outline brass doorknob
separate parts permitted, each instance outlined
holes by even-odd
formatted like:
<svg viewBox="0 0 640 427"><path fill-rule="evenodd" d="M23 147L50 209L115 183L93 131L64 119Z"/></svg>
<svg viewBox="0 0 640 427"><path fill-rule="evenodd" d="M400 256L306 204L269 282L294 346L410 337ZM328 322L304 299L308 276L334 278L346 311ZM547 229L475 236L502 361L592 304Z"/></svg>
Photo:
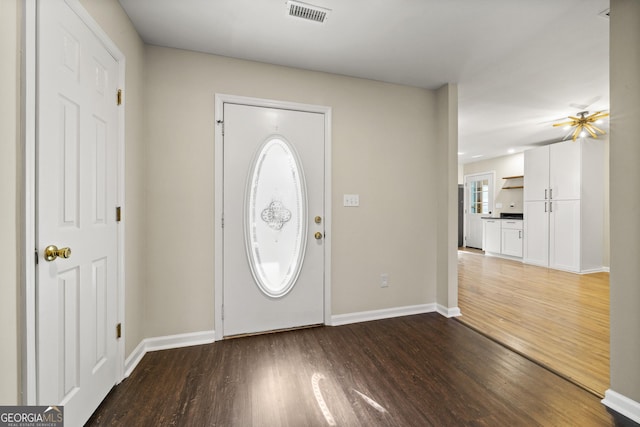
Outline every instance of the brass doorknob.
<svg viewBox="0 0 640 427"><path fill-rule="evenodd" d="M59 249L54 245L49 245L51 246L46 247L44 253L45 260L49 262L54 261L57 257L68 259L71 255L71 249L67 247Z"/></svg>
<svg viewBox="0 0 640 427"><path fill-rule="evenodd" d="M322 239L323 235L321 232L316 232L314 235L315 239L318 240Z"/></svg>

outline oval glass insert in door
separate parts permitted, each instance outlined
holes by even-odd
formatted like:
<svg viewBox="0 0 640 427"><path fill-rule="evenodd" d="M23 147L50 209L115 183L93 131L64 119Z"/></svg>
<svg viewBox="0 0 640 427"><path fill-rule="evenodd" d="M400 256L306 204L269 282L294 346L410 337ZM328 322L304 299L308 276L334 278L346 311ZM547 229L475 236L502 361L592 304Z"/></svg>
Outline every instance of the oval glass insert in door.
<svg viewBox="0 0 640 427"><path fill-rule="evenodd" d="M293 146L281 136L271 136L258 149L252 166L249 172L245 197L245 244L251 272L257 285L265 295L275 298L284 296L292 289L300 272L306 246L307 222L307 207L306 188L301 164Z"/></svg>

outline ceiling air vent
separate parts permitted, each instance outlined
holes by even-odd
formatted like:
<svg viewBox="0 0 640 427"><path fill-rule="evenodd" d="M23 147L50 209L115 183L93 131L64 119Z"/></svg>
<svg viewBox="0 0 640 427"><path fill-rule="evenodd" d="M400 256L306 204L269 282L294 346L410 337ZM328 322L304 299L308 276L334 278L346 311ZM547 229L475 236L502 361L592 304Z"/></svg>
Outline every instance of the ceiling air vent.
<svg viewBox="0 0 640 427"><path fill-rule="evenodd" d="M320 7L296 1L287 1L286 5L290 16L292 16L309 20L321 23L325 22L328 16L330 9Z"/></svg>

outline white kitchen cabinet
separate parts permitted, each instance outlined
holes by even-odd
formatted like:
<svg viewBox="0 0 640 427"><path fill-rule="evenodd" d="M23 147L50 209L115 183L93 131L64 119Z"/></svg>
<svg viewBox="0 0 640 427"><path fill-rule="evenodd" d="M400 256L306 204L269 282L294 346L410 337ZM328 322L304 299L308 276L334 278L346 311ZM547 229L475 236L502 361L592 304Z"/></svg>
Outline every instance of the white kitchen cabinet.
<svg viewBox="0 0 640 427"><path fill-rule="evenodd" d="M525 237L524 242L523 257L523 261L530 264L548 267L549 263L549 224L548 201L525 201L523 213L524 215L524 233Z"/></svg>
<svg viewBox="0 0 640 427"><path fill-rule="evenodd" d="M506 257L513 257L522 258L524 233L522 220L501 219L483 218L483 250L490 255L503 255Z"/></svg>
<svg viewBox="0 0 640 427"><path fill-rule="evenodd" d="M581 181L582 183L581 170L581 152L584 145L584 141L576 142L568 141L561 143L553 144L549 146L549 200L573 200L580 199ZM596 143L602 144L601 140Z"/></svg>
<svg viewBox="0 0 640 427"><path fill-rule="evenodd" d="M523 221L515 220L502 220L501 225L501 254L516 257L522 257L523 253Z"/></svg>
<svg viewBox="0 0 640 427"><path fill-rule="evenodd" d="M560 199L564 200L580 198L581 182L581 153L584 142L575 142L569 141L550 145L526 151L524 163L525 182L523 196L525 201Z"/></svg>
<svg viewBox="0 0 640 427"><path fill-rule="evenodd" d="M524 162L524 178L523 201L545 200L548 196L549 184L549 146L546 146L525 151Z"/></svg>
<svg viewBox="0 0 640 427"><path fill-rule="evenodd" d="M603 253L604 178L604 146L602 140L582 139L576 142L568 141L526 151L524 157L524 230L525 238L523 256L523 262L574 272L585 272L602 271Z"/></svg>
<svg viewBox="0 0 640 427"><path fill-rule="evenodd" d="M581 217L580 206L581 202L578 200L556 200L550 202L549 241L549 267L556 269L572 271L580 271L580 263L581 259L580 246L581 235L580 230L580 221Z"/></svg>
<svg viewBox="0 0 640 427"><path fill-rule="evenodd" d="M484 228L483 233L484 241L483 250L486 252L490 252L499 254L501 251L501 219L483 219Z"/></svg>

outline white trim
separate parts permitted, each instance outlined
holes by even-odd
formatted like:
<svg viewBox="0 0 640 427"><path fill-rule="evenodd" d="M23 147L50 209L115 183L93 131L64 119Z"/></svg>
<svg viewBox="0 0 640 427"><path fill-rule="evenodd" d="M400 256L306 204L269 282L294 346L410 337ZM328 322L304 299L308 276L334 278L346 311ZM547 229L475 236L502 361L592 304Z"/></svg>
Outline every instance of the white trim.
<svg viewBox="0 0 640 427"><path fill-rule="evenodd" d="M638 423L640 423L640 403L610 389L605 392L605 397L601 401L604 405L613 410Z"/></svg>
<svg viewBox="0 0 640 427"><path fill-rule="evenodd" d="M598 268L580 270L578 273L579 274L589 274L603 272L609 272L609 268L603 266Z"/></svg>
<svg viewBox="0 0 640 427"><path fill-rule="evenodd" d="M172 335L149 338L143 339L126 360L125 365L125 378L130 376L130 375L142 359L146 353L160 350L173 349L197 345L210 344L215 341L215 333L212 329L211 331L205 331Z"/></svg>
<svg viewBox="0 0 640 427"><path fill-rule="evenodd" d="M449 308L444 306L440 304L437 304L436 311L443 316L449 318L454 317L458 317L462 315L460 310L459 307L455 307Z"/></svg>
<svg viewBox="0 0 640 427"><path fill-rule="evenodd" d="M22 274L23 303L22 368L22 390L21 403L25 405L36 405L37 396L36 339L36 279L35 264L29 261L34 259L35 241L35 169L36 125L36 54L37 50L36 43L36 0L24 0L23 5L23 26L22 65L23 69L22 82L22 101L21 122L24 148L23 203L24 212L22 238L23 255Z"/></svg>
<svg viewBox="0 0 640 427"><path fill-rule="evenodd" d="M325 324L331 324L331 255L332 235L331 231L332 205L331 155L332 135L332 107L315 105L223 94L215 94L215 128L214 155L215 159L214 192L214 232L215 236L214 249L214 326L216 340L222 339L224 334L222 314L223 292L223 243L222 234L223 194L223 139L221 123L224 119L223 114L223 104L227 103L319 113L324 114L325 147L324 176L325 174L324 191L325 196L324 203L325 207L324 218L325 229L324 248L324 320Z"/></svg>
<svg viewBox="0 0 640 427"><path fill-rule="evenodd" d="M26 0L24 4L23 55L23 101L24 107L22 121L24 140L24 226L23 245L25 262L23 266L24 312L22 396L22 403L28 405L37 405L37 345L36 326L37 319L36 282L36 265L28 261L34 259L34 251L37 247L36 237L36 169L37 81L37 0ZM125 56L80 3L79 0L65 0L66 4L81 20L98 39L117 62L119 76L118 87L124 90L125 82ZM116 199L119 206L124 207L125 193L125 102L118 110L118 182ZM125 262L124 221L118 225L118 271L117 322L124 322L125 304ZM124 377L125 333L117 345L117 362L114 383L119 383Z"/></svg>
<svg viewBox="0 0 640 427"><path fill-rule="evenodd" d="M516 261L521 262L523 262L523 258L499 253L491 252L485 250L485 251L484 255L499 258Z"/></svg>
<svg viewBox="0 0 640 427"><path fill-rule="evenodd" d="M368 321L384 319L411 315L435 312L437 309L435 302L430 304L425 304L399 307L384 309L336 315L331 318L331 326L337 326Z"/></svg>

